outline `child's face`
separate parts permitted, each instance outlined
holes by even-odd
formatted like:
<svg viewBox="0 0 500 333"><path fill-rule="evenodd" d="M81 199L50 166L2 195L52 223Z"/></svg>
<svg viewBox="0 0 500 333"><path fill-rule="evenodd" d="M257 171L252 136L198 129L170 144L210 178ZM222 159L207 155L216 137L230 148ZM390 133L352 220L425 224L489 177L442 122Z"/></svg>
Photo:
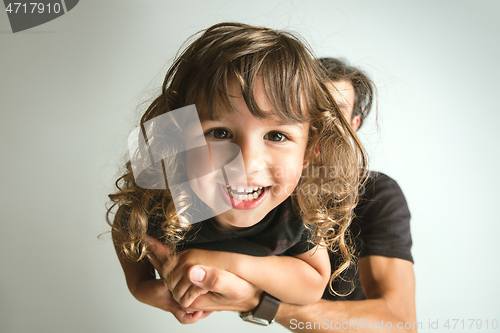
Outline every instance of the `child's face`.
<svg viewBox="0 0 500 333"><path fill-rule="evenodd" d="M230 84L230 99L237 111L227 110L219 120L202 120L201 124L207 143L228 142L237 144L241 150L246 175L242 173L238 181L230 181L231 191L227 189L226 184L218 180L217 188L207 180L204 192L200 197L205 201L212 196L224 196L227 202L231 202L230 197L240 203L223 213L213 218L220 228L229 230L253 226L260 221L273 209L285 200L294 190L299 182L302 171L306 164L305 157L308 138L309 123L283 123L278 117L274 115L264 119L258 119L251 114L241 94L239 86ZM255 95L256 101L262 110L272 112L273 108L266 96L262 84L257 84L255 88Z"/></svg>

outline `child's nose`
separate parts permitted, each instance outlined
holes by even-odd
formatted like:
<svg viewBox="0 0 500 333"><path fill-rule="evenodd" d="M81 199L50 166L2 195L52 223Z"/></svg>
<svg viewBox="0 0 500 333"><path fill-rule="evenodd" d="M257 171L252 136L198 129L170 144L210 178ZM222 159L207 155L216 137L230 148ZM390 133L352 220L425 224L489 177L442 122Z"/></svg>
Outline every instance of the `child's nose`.
<svg viewBox="0 0 500 333"><path fill-rule="evenodd" d="M253 142L243 142L239 144L239 145L242 152L242 156L244 161L245 169L246 173L249 175L256 172L260 172L264 170L266 166L265 159L266 156L265 147L261 144Z"/></svg>

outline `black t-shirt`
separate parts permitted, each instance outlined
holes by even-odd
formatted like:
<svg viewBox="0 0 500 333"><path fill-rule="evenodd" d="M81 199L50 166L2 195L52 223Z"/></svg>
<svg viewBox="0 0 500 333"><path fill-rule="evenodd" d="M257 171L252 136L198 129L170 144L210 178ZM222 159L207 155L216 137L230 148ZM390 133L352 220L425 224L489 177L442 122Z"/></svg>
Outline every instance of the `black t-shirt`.
<svg viewBox="0 0 500 333"><path fill-rule="evenodd" d="M391 178L381 173L371 172L364 187L364 191L361 191L359 203L355 209L355 217L350 227L351 235L355 242L356 255L359 259L364 256L375 255L404 259L413 262L411 251L412 242L410 230L410 213L404 196L398 184ZM366 299L359 282L359 278L356 267L351 267L342 275L345 280L354 282L356 287L352 293L344 297L329 294L329 286L325 291L323 299L334 300L353 300ZM333 289L343 295L351 288L352 284L337 278L333 285ZM330 259L333 273L340 256L335 254L331 254Z"/></svg>
<svg viewBox="0 0 500 333"><path fill-rule="evenodd" d="M288 197L285 201L267 214L264 219L255 225L240 231L224 230L219 229L214 223L212 219L205 220L195 224L193 228L187 232L183 240L179 245L179 250L193 248L209 250L230 252L256 256L287 255L298 255L306 252L314 247L312 243L307 241L311 239L310 231L304 227L302 220L293 210L291 197ZM158 226L160 221L148 220L148 234L157 238L161 239L161 228Z"/></svg>

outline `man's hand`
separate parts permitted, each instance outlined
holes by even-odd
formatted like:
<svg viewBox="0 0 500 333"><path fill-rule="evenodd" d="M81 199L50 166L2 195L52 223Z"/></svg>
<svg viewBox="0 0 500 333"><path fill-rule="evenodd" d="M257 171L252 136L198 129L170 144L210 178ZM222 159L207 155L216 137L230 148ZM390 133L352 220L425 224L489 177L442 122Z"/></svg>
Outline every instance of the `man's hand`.
<svg viewBox="0 0 500 333"><path fill-rule="evenodd" d="M248 282L233 274L215 267L197 265L191 267L188 272L189 279L192 284L204 290L209 290L209 292L201 295L194 299L188 309L190 311L196 310L213 311L248 311L254 309L258 304L262 294L261 290Z"/></svg>
<svg viewBox="0 0 500 333"><path fill-rule="evenodd" d="M145 281L138 285L133 295L140 301L149 305L156 307L173 314L178 321L183 324L189 324L196 323L197 321L210 315L212 311L195 311L183 309L173 298L170 291L164 282L164 280L151 280Z"/></svg>
<svg viewBox="0 0 500 333"><path fill-rule="evenodd" d="M196 259L202 260L203 254L208 251L197 250L186 250L174 257L171 254L171 250L154 238L148 236L147 239L149 244L147 257L153 265L162 279L164 279L166 285L171 292L173 298L181 307L186 308L200 295L205 294L210 290L204 289L192 284L188 276L188 271L191 266L198 262ZM195 252L200 251L200 253Z"/></svg>
<svg viewBox="0 0 500 333"><path fill-rule="evenodd" d="M228 261L226 257L232 254L226 252L202 250L196 249L188 249L181 252L169 266L170 271L168 272L169 276L167 281L170 289L175 300L183 307L190 307L192 302L200 296L209 292L211 287L206 288L204 284L193 284L192 281L204 281L204 275L206 271L200 268L191 270L194 266L201 265L207 266L213 268L218 267L219 271L210 271L217 277L224 274L226 268L224 264ZM236 277L233 275L223 275L227 278Z"/></svg>
<svg viewBox="0 0 500 333"><path fill-rule="evenodd" d="M113 232L113 238L117 255L124 271L128 287L132 295L139 301L149 305L172 313L179 322L185 324L195 323L200 319L207 317L212 311L187 311L181 307L173 298L169 289L163 279L157 279L154 272L154 268L159 268L163 264L168 263L167 259L171 251L160 242L154 239L158 255L163 260L161 261L151 252L147 254L151 261L144 260L137 262L133 262L126 257L121 250L121 246L115 244L121 244L123 240L121 234L117 232Z"/></svg>
<svg viewBox="0 0 500 333"><path fill-rule="evenodd" d="M178 301L180 305L188 311L249 311L258 305L262 291L250 283L231 273L215 266L224 267L223 259L225 252L192 249L183 251L180 255L168 261L171 256L171 251L160 242L152 237L148 237L149 247L148 258L172 291L173 299Z"/></svg>

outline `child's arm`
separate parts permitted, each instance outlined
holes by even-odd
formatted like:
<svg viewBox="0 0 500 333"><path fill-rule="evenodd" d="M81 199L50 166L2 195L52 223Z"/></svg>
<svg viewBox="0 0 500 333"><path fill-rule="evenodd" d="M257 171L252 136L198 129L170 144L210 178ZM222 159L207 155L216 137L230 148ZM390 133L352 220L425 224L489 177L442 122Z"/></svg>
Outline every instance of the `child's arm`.
<svg viewBox="0 0 500 333"><path fill-rule="evenodd" d="M184 307L188 307L198 295L188 278L188 269L194 265L204 265L217 267L228 271L244 279L284 302L295 304L307 304L312 303L320 299L330 278L330 265L329 258L326 248L317 247L309 251L295 257L280 256L258 257L226 252L191 249L185 250L178 256L176 265L171 274L166 266L163 275L166 276L170 273L173 277L170 281L170 288L175 299Z"/></svg>
<svg viewBox="0 0 500 333"><path fill-rule="evenodd" d="M178 321L184 324L194 323L207 316L212 312L204 311L199 311L188 313L183 309L179 305L173 298L170 291L164 282L164 280L156 279L154 267L147 259L139 262L134 262L126 258L122 252L120 246L122 240L120 235L113 230L112 235L116 252L124 272L128 288L133 296L141 302L161 309L170 312L176 317Z"/></svg>

